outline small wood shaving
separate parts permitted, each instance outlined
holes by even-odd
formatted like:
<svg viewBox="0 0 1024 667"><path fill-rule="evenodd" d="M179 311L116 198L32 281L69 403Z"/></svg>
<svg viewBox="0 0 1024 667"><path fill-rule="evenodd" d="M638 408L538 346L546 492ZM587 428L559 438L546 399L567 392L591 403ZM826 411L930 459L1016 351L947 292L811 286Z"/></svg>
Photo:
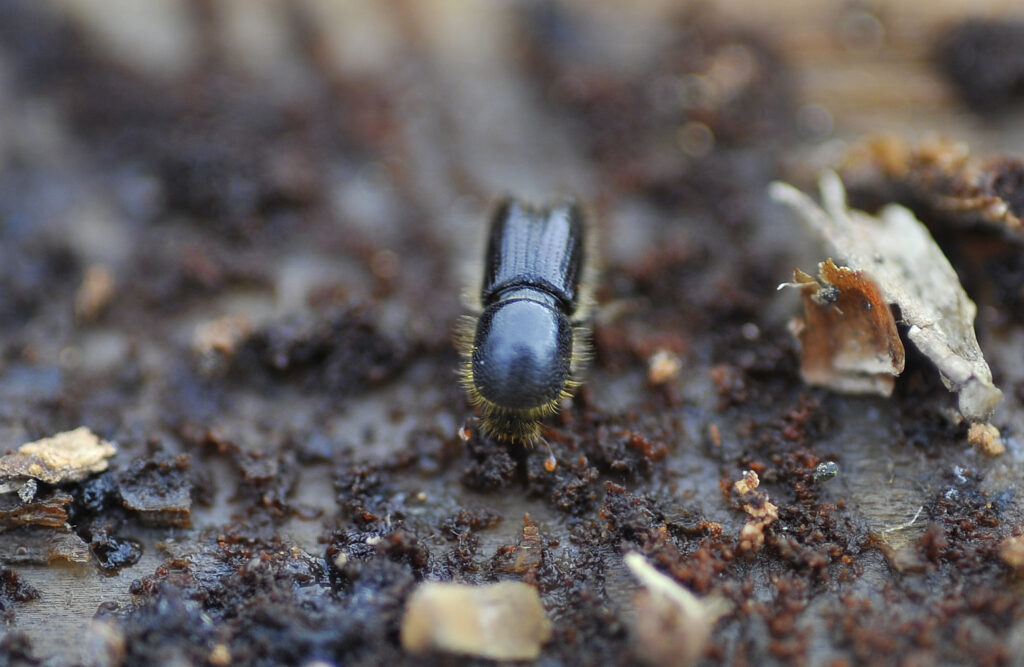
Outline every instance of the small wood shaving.
<svg viewBox="0 0 1024 667"><path fill-rule="evenodd" d="M741 495L745 495L755 489L759 486L759 479L757 473L752 470L748 470L743 473L743 478L734 483L734 489Z"/></svg>
<svg viewBox="0 0 1024 667"><path fill-rule="evenodd" d="M747 522L740 531L739 540L739 547L741 551L759 551L765 541L764 529L773 521L777 518L777 512L772 518L754 519ZM773 510L777 509L773 504L767 503Z"/></svg>
<svg viewBox="0 0 1024 667"><path fill-rule="evenodd" d="M945 385L958 394L958 406L962 415L971 422L988 422L1003 394L993 385L991 372L978 345L973 326L976 307L963 290L955 272L924 226L905 208L895 205L886 206L878 217L847 208L843 185L834 172L824 172L819 183L824 209L798 190L784 183L773 183L769 191L774 199L791 207L806 224L821 237L846 266L870 275L881 290L887 303L897 306L911 342L935 364Z"/></svg>
<svg viewBox="0 0 1024 667"><path fill-rule="evenodd" d="M208 657L209 662L216 667L225 667L231 664L231 655L227 644L219 643L214 646Z"/></svg>
<svg viewBox="0 0 1024 667"><path fill-rule="evenodd" d="M456 583L426 582L420 584L409 598L401 626L401 642L405 650L417 653L440 651L496 660L534 660L539 657L541 646L551 637L551 627L536 589L521 582L504 581L500 583L476 586Z"/></svg>
<svg viewBox="0 0 1024 667"><path fill-rule="evenodd" d="M201 371L208 375L223 371L232 359L238 347L251 333L251 324L247 317L235 315L228 315L200 323L196 328L192 336L191 347L199 362Z"/></svg>
<svg viewBox="0 0 1024 667"><path fill-rule="evenodd" d="M679 356L668 350L662 349L658 349L648 360L648 381L653 385L658 385L665 384L676 379L680 375L682 368L682 363Z"/></svg>
<svg viewBox="0 0 1024 667"><path fill-rule="evenodd" d="M97 319L107 307L114 296L115 288L115 280L112 272L107 266L100 264L95 264L88 267L83 277L82 283L75 294L74 305L75 316L81 321L89 322Z"/></svg>
<svg viewBox="0 0 1024 667"><path fill-rule="evenodd" d="M744 505L744 511L753 518L760 520L766 520L765 525L777 520L778 516L777 511L778 507L769 501L765 500L759 504L748 504Z"/></svg>
<svg viewBox="0 0 1024 667"><path fill-rule="evenodd" d="M50 484L54 484L79 481L91 475L106 470L108 466L107 460L117 452L114 445L99 438L86 427L80 427L74 430L57 434L51 437L22 445L16 452L0 458L0 492L16 491L30 478Z"/></svg>
<svg viewBox="0 0 1024 667"><path fill-rule="evenodd" d="M747 469L741 479L732 484L734 489L741 496L753 495L751 501L743 505L743 510L751 517L741 530L739 538L740 542L740 549L746 551L758 551L763 545L765 541L764 529L778 519L778 507L769 500L766 494L755 491L759 485L759 479L755 471Z"/></svg>
<svg viewBox="0 0 1024 667"><path fill-rule="evenodd" d="M759 551L765 541L765 529L771 524L778 519L778 507L764 496L758 504L749 503L744 505L743 510L752 517L742 528L739 537L739 546L742 551Z"/></svg>
<svg viewBox="0 0 1024 667"><path fill-rule="evenodd" d="M201 323L197 326L192 339L192 349L199 354L205 354L216 352L232 355L239 341L249 334L251 327L247 317L229 315Z"/></svg>
<svg viewBox="0 0 1024 667"><path fill-rule="evenodd" d="M712 628L718 617L727 611L718 599L703 601L672 579L659 571L641 554L632 552L624 556L624 563L641 585L633 600L635 612L633 630L637 651L641 658L650 665L685 667L694 664L702 657L711 635Z"/></svg>
<svg viewBox="0 0 1024 667"><path fill-rule="evenodd" d="M711 442L714 447L719 448L722 446L722 438L720 430L717 424L712 423L708 425L708 432Z"/></svg>
<svg viewBox="0 0 1024 667"><path fill-rule="evenodd" d="M977 448L979 451L988 456L997 456L1005 453L1005 446L1002 441L1000 432L998 428L991 424L982 424L976 423L969 426L968 437L968 442Z"/></svg>
<svg viewBox="0 0 1024 667"><path fill-rule="evenodd" d="M1024 536L1013 536L1004 539L1000 544L999 549L1000 558L1008 565L1015 570L1019 570L1024 569Z"/></svg>

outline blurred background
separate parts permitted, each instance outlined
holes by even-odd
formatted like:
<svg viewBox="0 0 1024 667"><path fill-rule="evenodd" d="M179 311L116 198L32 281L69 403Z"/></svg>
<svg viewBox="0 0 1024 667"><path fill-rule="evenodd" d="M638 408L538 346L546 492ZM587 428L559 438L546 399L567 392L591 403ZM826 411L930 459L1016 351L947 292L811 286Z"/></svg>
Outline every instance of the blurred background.
<svg viewBox="0 0 1024 667"><path fill-rule="evenodd" d="M187 456L191 527L154 525L73 492L71 527L101 562L118 534L136 546L104 570L47 567L47 557L17 559L17 539L0 533L10 562L41 595L8 619L36 655L73 663L87 649L101 662L197 657L181 647L133 654L88 624L102 603L120 615L120 642L149 636L140 609L165 593L133 583L174 558L196 570L200 589L224 575L211 551L218 535L302 549L335 592L338 617L350 613L328 556L347 544L346 521L364 510L338 490L358 487L340 465L373 461L388 493L380 517L424 491L437 516L483 498L506 522L483 538L483 555L519 538L526 510L568 551L571 531L598 515L607 480L673 503L683 498L734 534L744 520L722 499L718 479L736 477L766 447L749 421L805 404L787 324L797 301L774 297L774 286L823 258L795 223L766 197L767 184L779 178L810 189L820 168L839 166L866 137L890 135L915 143L943 135L981 155L1024 153L1024 5L1018 1L746 1L188 0L0 0L0 443L7 448L83 424L122 447L115 466ZM539 202L573 194L590 207L604 273L596 295L613 316L595 326L596 357L588 387L554 444L562 460L590 460L597 468L564 466L580 496L557 496L570 478L546 478L521 458L493 476L480 449L464 454L454 435L470 413L456 380L451 333L480 253L482 225L495 198L508 193ZM846 454L841 490L853 510L844 539L879 596L893 570L867 545L881 530L913 517L955 465L980 470L970 479L986 492L1003 492L1020 471L1017 445L999 466L985 467L956 448L957 434L942 425L948 397L933 378L910 385L899 404L837 403L812 445L821 456ZM1022 261L1014 254L1000 263L1004 283L982 292L979 331L1007 400L1001 423L1024 428L1020 317ZM809 611L798 620L818 633L810 646L780 643L790 629L765 630L781 607L738 611L716 637L718 659L739 660L775 645L774 660L867 657L885 648L850 635L830 636ZM579 618L561 615L551 656L632 659L619 640L628 577L609 563L609 612L584 618L613 648L570 632ZM336 660L395 658L393 607L343 634L363 653L315 637L283 662L332 652ZM932 619L916 650L933 640L943 658L972 656L991 640L1005 653L1018 635L991 622L953 648L942 644L952 623L919 611L913 589L900 618ZM197 652L220 640L244 656L248 629L223 630L232 614L210 602L216 625ZM725 404L725 450L708 453L705 432ZM648 372L656 353L678 362L664 389ZM668 458L642 459L633 431L664 447ZM892 546L922 550L923 521ZM615 440L628 465L586 443ZM778 563L770 560L751 579L762 592ZM429 521L419 539L452 548ZM691 554L694 535L679 528L680 553ZM871 617L878 633L899 626L880 613ZM69 645L67 638L89 627L92 644ZM928 425L913 431L896 424L900 415ZM619 543L610 541L588 564L609 557ZM1008 629L1021 616L1014 605L1002 618ZM809 503L793 526L817 516Z"/></svg>

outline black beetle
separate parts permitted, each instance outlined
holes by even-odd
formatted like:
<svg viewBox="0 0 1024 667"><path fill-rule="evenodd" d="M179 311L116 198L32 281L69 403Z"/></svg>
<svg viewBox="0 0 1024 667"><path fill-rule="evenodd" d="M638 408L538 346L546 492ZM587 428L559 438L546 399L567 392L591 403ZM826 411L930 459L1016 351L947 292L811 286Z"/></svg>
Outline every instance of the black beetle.
<svg viewBox="0 0 1024 667"><path fill-rule="evenodd" d="M484 434L494 439L532 444L540 440L540 420L558 411L562 399L568 398L580 383L580 373L589 353L588 332L582 321L586 252L586 232L581 208L571 201L541 210L508 198L499 204L491 220L478 315L466 318L460 332L460 345L463 356L462 380L471 402L481 415Z"/></svg>

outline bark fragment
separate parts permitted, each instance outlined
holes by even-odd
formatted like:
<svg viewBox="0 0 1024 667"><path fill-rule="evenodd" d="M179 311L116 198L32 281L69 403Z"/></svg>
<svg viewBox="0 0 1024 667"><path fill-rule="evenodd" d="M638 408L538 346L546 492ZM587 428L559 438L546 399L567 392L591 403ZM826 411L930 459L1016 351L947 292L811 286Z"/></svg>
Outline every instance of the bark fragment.
<svg viewBox="0 0 1024 667"><path fill-rule="evenodd" d="M894 380L904 369L905 353L892 312L876 283L862 271L836 266L831 258L819 264L819 274L817 279L798 269L794 269L794 281L788 284L800 288L805 310L805 320L796 322L792 330L802 344L801 375L807 384L827 386L845 393L866 393L890 396L894 387Z"/></svg>
<svg viewBox="0 0 1024 667"><path fill-rule="evenodd" d="M107 460L117 452L114 445L99 438L86 427L79 428L23 445L15 452L0 458L0 494L18 490L30 479L52 484L80 481L93 474L107 470Z"/></svg>
<svg viewBox="0 0 1024 667"><path fill-rule="evenodd" d="M635 618L633 624L633 634L637 654L649 665L684 667L695 664L703 655L709 641L714 623L725 610L718 608L724 600L714 600L710 603L697 597L687 589L668 576L660 572L641 554L632 551L624 556L625 564L641 585L634 596Z"/></svg>
<svg viewBox="0 0 1024 667"><path fill-rule="evenodd" d="M816 233L824 240L831 253L851 269L869 275L877 284L886 302L898 308L899 320L908 327L907 338L935 364L946 387L958 394L958 406L962 415L971 422L988 422L1003 394L992 382L992 375L978 344L973 326L976 308L961 286L955 271L925 228L909 210L897 205L886 206L877 217L847 207L844 187L834 172L825 172L819 182L823 208L803 193L784 183L773 183L769 190L773 198L787 205Z"/></svg>
<svg viewBox="0 0 1024 667"><path fill-rule="evenodd" d="M401 628L401 642L406 650L416 652L442 651L498 660L536 660L540 654L540 648L551 636L551 627L536 589L521 582L506 581L498 583L478 586L454 583L426 582L419 585L408 601Z"/></svg>

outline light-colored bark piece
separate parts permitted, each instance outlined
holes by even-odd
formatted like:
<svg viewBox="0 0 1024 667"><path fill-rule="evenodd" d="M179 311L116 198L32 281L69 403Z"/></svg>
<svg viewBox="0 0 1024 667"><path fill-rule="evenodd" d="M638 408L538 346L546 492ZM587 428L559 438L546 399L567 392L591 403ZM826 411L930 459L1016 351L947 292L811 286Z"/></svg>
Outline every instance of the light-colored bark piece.
<svg viewBox="0 0 1024 667"><path fill-rule="evenodd" d="M539 656L542 645L551 637L551 626L536 589L524 583L508 581L484 585L432 582L425 582L419 585L409 598L401 626L401 642L405 650L417 653L436 651L454 653L498 660L536 660Z"/></svg>
<svg viewBox="0 0 1024 667"><path fill-rule="evenodd" d="M84 426L73 430L22 445L16 452L0 458L0 493L19 490L28 478L51 484L80 481L91 475L106 470L108 465L107 460L117 452L113 443L102 440Z"/></svg>
<svg viewBox="0 0 1024 667"><path fill-rule="evenodd" d="M958 394L958 407L963 416L971 422L987 422L1002 398L1001 391L993 385L991 372L979 347L973 325L977 308L963 290L954 270L925 227L907 209L897 205L887 205L877 217L847 207L844 187L835 172L824 172L819 183L823 205L819 206L808 196L786 183L772 183L770 193L774 199L789 206L811 229L822 237L835 257L854 270L864 271L876 282L888 303L897 306L900 320L908 326L907 336L916 347L935 364L946 387Z"/></svg>
<svg viewBox="0 0 1024 667"><path fill-rule="evenodd" d="M700 599L670 577L660 572L641 554L632 551L624 556L626 566L641 585L633 599L635 614L632 631L637 653L649 665L687 667L697 663L703 655L709 641L714 624L720 616L728 611L728 602L719 598Z"/></svg>
<svg viewBox="0 0 1024 667"><path fill-rule="evenodd" d="M1000 432L998 428L991 424L984 424L976 423L969 426L968 437L968 442L974 446L977 450L987 456L999 456L1005 452L1005 446L1002 441Z"/></svg>

